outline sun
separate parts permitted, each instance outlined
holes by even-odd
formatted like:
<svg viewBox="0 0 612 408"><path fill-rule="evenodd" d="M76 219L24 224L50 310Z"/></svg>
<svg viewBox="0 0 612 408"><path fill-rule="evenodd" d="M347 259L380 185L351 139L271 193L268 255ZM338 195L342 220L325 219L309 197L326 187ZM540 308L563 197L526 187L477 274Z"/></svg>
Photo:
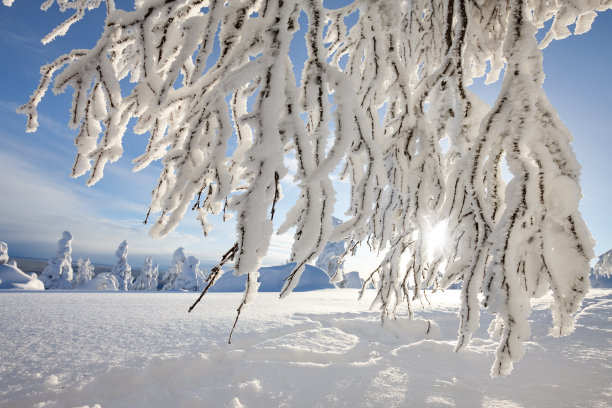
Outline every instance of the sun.
<svg viewBox="0 0 612 408"><path fill-rule="evenodd" d="M448 220L443 220L433 221L427 220L423 223L422 236L424 246L428 259L431 260L443 254L447 246L449 238L448 229Z"/></svg>

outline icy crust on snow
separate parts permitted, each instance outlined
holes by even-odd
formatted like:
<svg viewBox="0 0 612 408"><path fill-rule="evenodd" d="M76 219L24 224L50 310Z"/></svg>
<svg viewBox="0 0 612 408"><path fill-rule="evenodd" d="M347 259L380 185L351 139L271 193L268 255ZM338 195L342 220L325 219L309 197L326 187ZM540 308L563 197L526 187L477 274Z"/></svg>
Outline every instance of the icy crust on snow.
<svg viewBox="0 0 612 408"><path fill-rule="evenodd" d="M287 277L295 267L296 263L289 263L281 266L263 267L259 269L259 273L258 282L260 283L259 292L280 292L284 285ZM293 291L297 292L318 290L321 289L331 289L335 288L326 272L319 268L311 265L305 265L305 269L301 276L297 285ZM240 276L236 276L231 272L226 272L215 285L210 288L210 292L244 292L247 277L244 275Z"/></svg>
<svg viewBox="0 0 612 408"><path fill-rule="evenodd" d="M14 408L29 407L166 407L543 407L569 406L609 407L612 390L612 345L608 339L612 331L612 290L593 290L588 294L577 316L576 334L560 340L547 335L549 294L533 302L533 332L525 344L528 357L519 362L510 376L493 379L488 376L496 345L482 328L476 331L470 348L454 353L459 291L452 290L428 296L437 309L417 312L415 321L403 315L380 326L379 313L368 310L374 291L367 291L363 302L355 302L357 290L300 292L280 301L276 293L262 293L240 322L230 346L226 341L241 293L212 294L203 300L204 306L187 315L186 311L195 294L177 293L79 293L53 292L0 294L0 405Z"/></svg>

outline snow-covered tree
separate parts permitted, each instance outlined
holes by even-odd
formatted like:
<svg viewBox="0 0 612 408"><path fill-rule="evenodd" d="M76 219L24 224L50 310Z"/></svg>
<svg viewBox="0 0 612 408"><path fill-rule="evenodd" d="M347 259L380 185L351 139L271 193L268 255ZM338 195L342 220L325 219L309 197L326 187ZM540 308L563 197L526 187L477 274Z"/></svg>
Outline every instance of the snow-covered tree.
<svg viewBox="0 0 612 408"><path fill-rule="evenodd" d="M127 259L128 251L128 243L124 240L118 247L115 253L115 255L118 259L116 264L113 267L111 274L116 277L118 284L118 289L122 291L126 291L131 289L133 278L131 272L131 267L128 263Z"/></svg>
<svg viewBox="0 0 612 408"><path fill-rule="evenodd" d="M597 276L608 277L608 278L612 277L612 250L610 250L598 257L598 259L593 269L593 273Z"/></svg>
<svg viewBox="0 0 612 408"><path fill-rule="evenodd" d="M119 291L119 283L115 275L111 273L100 273L94 277L91 281L85 283L82 289L86 290L101 291Z"/></svg>
<svg viewBox="0 0 612 408"><path fill-rule="evenodd" d="M9 260L8 251L8 245L4 242L0 242L0 265L7 264Z"/></svg>
<svg viewBox="0 0 612 408"><path fill-rule="evenodd" d="M161 237L173 230L189 208L195 211L206 236L210 231L208 214L236 214L236 241L222 259L222 264L233 259L235 274L248 276L238 314L257 292L260 262L269 249L277 203L282 197L280 182L289 172L285 157L298 163L293 177L301 192L278 232L296 229L290 261L297 263L280 295L285 296L296 286L306 263L318 257L328 241L347 240L349 252L361 242L386 256L365 284L377 283L376 303L385 316L394 316L398 305L405 302L412 315L412 301L421 297L425 288L444 288L462 279L461 319L457 349L465 348L479 323L479 294L483 296L482 306L496 317L490 332L500 340L492 375L506 374L523 354L523 342L529 335L530 299L552 288L553 335L565 335L573 331L574 316L587 289L593 242L578 210L580 168L570 145L572 137L543 92L542 49L554 40L588 31L598 12L612 8L612 0L487 0L355 0L342 8L326 9L320 0L135 1L133 11L118 10L113 0L56 0L62 10L74 10L74 14L42 40L46 43L67 32L70 25L104 2L107 14L103 31L94 48L74 50L43 67L40 85L20 111L28 116L27 131L37 130L37 105L52 83L54 93L74 88L69 126L78 129L78 153L72 171L74 177L89 173L89 186L102 178L104 166L122 156L122 139L133 117L135 133L150 133L145 153L134 161L136 171L159 159L164 165L146 217L159 214L150 233ZM298 87L289 50L300 25L299 16L305 15L306 57ZM467 88L474 78L487 75L486 83L496 82L503 71L501 90L491 109ZM336 203L335 176L351 183L347 220L334 227L331 220ZM513 177L508 181L501 176L504 159ZM216 267L208 280L212 285L224 270ZM539 45L534 33L546 31ZM442 149L440 140L448 140L448 149ZM55 1L44 1L44 10Z"/></svg>
<svg viewBox="0 0 612 408"><path fill-rule="evenodd" d="M329 275L331 283L335 283L342 287L345 287L343 267L344 261L344 257L346 252L345 245L345 240L335 241L336 242L328 241L317 259L315 265L325 271ZM332 217L332 222L333 226L339 225L342 221L338 218Z"/></svg>
<svg viewBox="0 0 612 408"><path fill-rule="evenodd" d="M196 258L192 256L189 256L184 263L181 274L176 279L174 283L174 289L193 291L197 291L202 290L205 286L205 276L203 271L199 267L200 261Z"/></svg>
<svg viewBox="0 0 612 408"><path fill-rule="evenodd" d="M171 263L169 268L164 274L161 282L162 286L162 290L171 290L176 289L175 284L178 278L183 272L184 265L186 260L186 256L183 247L178 247L173 254Z"/></svg>
<svg viewBox="0 0 612 408"><path fill-rule="evenodd" d="M94 267L91 263L89 258L84 259L80 258L77 262L77 272L75 280L75 288L79 288L84 286L85 284L93 279L95 275L94 272Z"/></svg>
<svg viewBox="0 0 612 408"><path fill-rule="evenodd" d="M158 265L153 266L152 258L149 256L147 256L144 261L140 273L133 283L132 288L134 290L156 290L158 283Z"/></svg>
<svg viewBox="0 0 612 408"><path fill-rule="evenodd" d="M51 258L47 266L40 275L39 279L43 282L46 289L55 289L68 290L73 288L73 275L71 251L72 251L71 244L73 237L71 233L67 231L63 231L62 237L58 242L57 249L55 257Z"/></svg>

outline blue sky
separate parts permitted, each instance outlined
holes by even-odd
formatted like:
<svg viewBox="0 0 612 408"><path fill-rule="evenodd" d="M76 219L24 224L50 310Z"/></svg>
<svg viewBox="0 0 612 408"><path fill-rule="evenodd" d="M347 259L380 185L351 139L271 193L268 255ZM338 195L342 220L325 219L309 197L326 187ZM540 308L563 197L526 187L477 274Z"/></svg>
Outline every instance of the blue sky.
<svg viewBox="0 0 612 408"><path fill-rule="evenodd" d="M25 102L39 82L39 67L73 48L91 48L99 35L104 14L103 7L72 27L68 35L43 46L39 40L66 17L54 7L47 13L38 10L39 1L17 0L11 8L0 7L0 53L3 61L0 68L0 240L8 243L11 256L51 257L63 230L69 230L74 234L73 257L89 257L96 262L114 263L114 250L124 238L130 243L130 262L137 268L145 255L153 255L155 263L168 264L173 250L180 246L207 264L214 263L234 241L233 225L217 223L212 235L203 240L198 223L188 213L180 227L163 240L155 240L148 236L148 227L142 224L153 188L161 167L156 164L139 173L131 173L131 160L140 154L146 143L146 136L129 134L125 139L125 157L108 167L102 180L91 188L85 186L85 178L71 179L69 174L75 153L74 134L67 126L71 92L60 95L48 94L40 105L40 127L36 133L25 133L25 116L15 113L16 108ZM599 15L589 33L552 43L544 52L545 88L550 99L575 137L574 148L583 169L582 182L584 197L580 209L597 242L596 254L612 249L612 181L612 42L612 11ZM281 237L274 241L266 264L282 263L288 256L289 238ZM477 82L473 89L489 103L493 102L500 84L485 87ZM347 264L349 271L363 262L363 258Z"/></svg>

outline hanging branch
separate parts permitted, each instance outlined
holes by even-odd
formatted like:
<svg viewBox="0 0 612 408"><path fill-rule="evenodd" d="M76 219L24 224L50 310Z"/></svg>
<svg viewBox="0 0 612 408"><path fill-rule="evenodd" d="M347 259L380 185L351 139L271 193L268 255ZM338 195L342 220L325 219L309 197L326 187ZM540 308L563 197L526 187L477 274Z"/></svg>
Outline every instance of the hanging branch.
<svg viewBox="0 0 612 408"><path fill-rule="evenodd" d="M238 249L238 244L236 243L222 257L220 262L212 268L210 273L206 280L207 284L196 301L192 304L188 310L188 313L192 311L211 287L220 279L223 274L222 267L228 262L233 260Z"/></svg>
<svg viewBox="0 0 612 408"><path fill-rule="evenodd" d="M132 11L117 10L113 0L46 0L44 10L56 2L61 10L75 12L45 38L45 42L65 34L73 23L104 3L108 9L102 33L93 49L68 52L42 68L40 85L19 111L28 116L27 131L37 130L37 107L49 87L56 93L74 89L68 124L78 130L72 177L88 174L88 186L102 179L105 166L123 155L123 138L131 122L133 133L150 135L144 153L133 161L135 172L158 160L163 164L146 217L156 215L150 234L161 238L177 227L191 205L206 237L212 230L208 215L236 216L236 242L209 276L208 284L190 311L223 273L221 266L233 259L235 274L248 276L229 341L242 312L258 291L258 268L269 249L283 181L289 172L284 159L295 160L297 169L292 176L300 194L276 233L295 229L290 259L297 264L285 281L280 297L287 296L296 287L306 264L319 256L328 241L348 240L347 255L362 242L384 258L363 285L376 284L375 305L380 308L382 319L395 316L402 303L412 316L412 302L426 298L426 290L442 289L462 281L458 350L467 347L480 319L479 295L484 295L484 308L497 316L490 332L500 340L492 375L506 375L523 353L522 343L528 336L529 299L552 289L553 335L567 335L573 330L574 316L588 287L588 272L594 244L578 210L580 168L571 149L571 136L542 91L542 48L561 38L588 31L598 12L612 8L612 1L536 1L414 0L409 2L356 0L336 10L326 9L320 0L138 1ZM474 79L487 74L486 83L496 82L505 68L501 91L493 108L489 108L466 88ZM304 14L307 57L298 82L294 76L291 45ZM337 208L336 176L351 185L344 222L334 226L332 218ZM539 46L533 34L551 19L551 23ZM506 159L513 180L504 180L501 167ZM345 22L354 17L358 21L348 30ZM434 232L446 227L446 240Z"/></svg>

